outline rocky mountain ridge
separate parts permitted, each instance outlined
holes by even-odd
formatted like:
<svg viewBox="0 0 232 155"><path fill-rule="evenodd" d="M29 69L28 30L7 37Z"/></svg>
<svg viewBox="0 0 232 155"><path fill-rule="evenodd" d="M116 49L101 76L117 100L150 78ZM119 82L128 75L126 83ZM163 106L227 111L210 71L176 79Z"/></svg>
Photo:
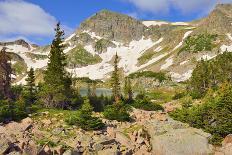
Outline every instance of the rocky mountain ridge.
<svg viewBox="0 0 232 155"><path fill-rule="evenodd" d="M176 22L154 21L140 21L128 16L106 10L101 11L92 16L82 23L72 35L65 39L64 43L66 47L64 51L67 55L69 62L67 70L75 76L80 77L89 77L92 79L101 79L105 80L109 78L113 68L112 61L117 51L120 59L119 66L123 71L125 75L138 71L142 71L147 70L157 72L163 71L170 76L175 81L179 82L189 79L196 63L202 59L208 60L213 58L220 53L227 51L232 53L232 4L220 4L206 17L202 19L190 22ZM44 47L38 47L19 41L20 43L15 42L13 47L10 43L1 43L0 47L6 46L9 52L16 54L24 60L20 63L26 68L33 67L40 70L46 68L47 56L50 49L49 45ZM24 83L25 73L25 68L16 81L20 83ZM211 48L205 48L206 44L210 44ZM192 49L202 49L197 51Z"/></svg>

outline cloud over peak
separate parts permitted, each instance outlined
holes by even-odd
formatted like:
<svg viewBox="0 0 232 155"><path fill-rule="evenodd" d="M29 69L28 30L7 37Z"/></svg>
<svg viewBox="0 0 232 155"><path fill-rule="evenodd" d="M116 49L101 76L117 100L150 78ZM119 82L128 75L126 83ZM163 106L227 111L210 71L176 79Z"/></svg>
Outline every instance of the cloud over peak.
<svg viewBox="0 0 232 155"><path fill-rule="evenodd" d="M53 34L53 29L56 22L56 19L37 5L20 0L5 0L0 2L0 35L7 35L11 34L11 35L15 34L20 35L34 35L45 36L49 36Z"/></svg>
<svg viewBox="0 0 232 155"><path fill-rule="evenodd" d="M139 9L142 11L151 13L156 14L161 14L159 13L166 14L171 13L171 10L176 10L181 11L182 14L194 13L205 12L209 12L216 4L221 3L232 3L232 0L124 0L134 5Z"/></svg>

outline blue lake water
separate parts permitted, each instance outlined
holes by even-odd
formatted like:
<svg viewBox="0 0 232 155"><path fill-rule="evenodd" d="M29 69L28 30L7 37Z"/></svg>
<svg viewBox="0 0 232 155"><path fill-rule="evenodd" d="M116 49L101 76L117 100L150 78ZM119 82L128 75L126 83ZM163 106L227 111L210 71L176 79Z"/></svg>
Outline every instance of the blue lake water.
<svg viewBox="0 0 232 155"><path fill-rule="evenodd" d="M96 88L96 94L97 96L101 96L103 94L105 96L111 96L112 94L112 90L107 88ZM83 96L87 96L88 92L88 89L86 88L80 88L80 95Z"/></svg>

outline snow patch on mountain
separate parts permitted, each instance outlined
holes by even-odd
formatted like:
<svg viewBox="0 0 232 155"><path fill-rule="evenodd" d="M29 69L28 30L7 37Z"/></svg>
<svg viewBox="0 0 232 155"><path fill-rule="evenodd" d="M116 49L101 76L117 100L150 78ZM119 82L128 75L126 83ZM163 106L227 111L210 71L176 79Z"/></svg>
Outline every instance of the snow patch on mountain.
<svg viewBox="0 0 232 155"><path fill-rule="evenodd" d="M232 35L229 33L227 33L228 38L232 41Z"/></svg>
<svg viewBox="0 0 232 155"><path fill-rule="evenodd" d="M159 52L163 49L162 46L159 46L153 51L158 52Z"/></svg>
<svg viewBox="0 0 232 155"><path fill-rule="evenodd" d="M193 69L189 70L186 72L182 74L177 73L173 72L170 72L172 80L176 82L180 82L185 81L189 79L190 79L190 78L192 74L193 70L191 70Z"/></svg>
<svg viewBox="0 0 232 155"><path fill-rule="evenodd" d="M168 22L162 21L142 21L143 24L148 27L151 26L156 26L156 25L160 26L166 24L170 24Z"/></svg>
<svg viewBox="0 0 232 155"><path fill-rule="evenodd" d="M90 35L92 39L98 39L99 40L103 38L103 37L96 35L96 33L94 32L88 31L90 30L84 30L83 33L86 33Z"/></svg>
<svg viewBox="0 0 232 155"><path fill-rule="evenodd" d="M172 50L174 51L182 46L184 42L184 38L185 39L194 31L189 31L185 33L183 38L182 41Z"/></svg>
<svg viewBox="0 0 232 155"><path fill-rule="evenodd" d="M189 25L189 23L183 22L174 22L170 24L172 25L181 26L185 26Z"/></svg>
<svg viewBox="0 0 232 155"><path fill-rule="evenodd" d="M40 60L33 60L25 54L27 54L27 53L32 51L34 49L30 49L30 50L27 48L21 45L7 45L9 46L5 46L7 47L7 51L16 53L17 54L22 58L24 59L24 60L27 65L28 69L32 68L37 69L42 68L46 66L47 66L48 59Z"/></svg>
<svg viewBox="0 0 232 155"><path fill-rule="evenodd" d="M69 41L75 36L76 36L76 33L71 34L68 38L66 38L64 42L68 42Z"/></svg>
<svg viewBox="0 0 232 155"><path fill-rule="evenodd" d="M161 66L160 70L164 70L170 67L173 63L173 58L171 57L165 60L166 63Z"/></svg>
<svg viewBox="0 0 232 155"><path fill-rule="evenodd" d="M186 60L182 62L181 61L180 65L183 65L189 62L189 60Z"/></svg>
<svg viewBox="0 0 232 155"><path fill-rule="evenodd" d="M88 77L92 79L103 79L109 73L113 71L113 67L110 63L111 59L112 60L116 53L118 54L119 58L119 62L118 64L119 68L123 68L124 72L128 74L136 71L140 69L142 67L137 67L138 59L145 51L158 44L162 42L163 38L160 38L158 41L154 42L150 39L145 39L143 36L140 40L136 41L136 40L132 41L126 46L120 43L116 43L117 47L116 48L108 47L106 52L100 54L98 55L102 58L102 62L94 65L91 65L79 68L71 69L68 70L75 75L75 73L79 73L75 76L80 77ZM93 54L95 52L92 46L92 45L88 46L85 46L85 49L89 52Z"/></svg>
<svg viewBox="0 0 232 155"><path fill-rule="evenodd" d="M201 56L197 59L197 61L206 60L210 60L216 57L218 55L211 55L205 54Z"/></svg>

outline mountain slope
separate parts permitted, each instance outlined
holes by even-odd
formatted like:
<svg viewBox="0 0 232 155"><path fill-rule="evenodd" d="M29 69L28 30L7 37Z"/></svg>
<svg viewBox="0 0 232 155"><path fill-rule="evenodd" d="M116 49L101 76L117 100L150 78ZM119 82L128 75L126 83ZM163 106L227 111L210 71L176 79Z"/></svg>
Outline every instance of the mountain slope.
<svg viewBox="0 0 232 155"><path fill-rule="evenodd" d="M227 51L232 53L232 4L220 4L205 18L190 22L175 22L175 23L163 21L140 21L126 15L121 14L105 10L99 12L92 16L82 23L73 34L66 38L64 43L66 47L64 51L67 56L69 64L67 70L77 77L89 77L93 79L106 79L110 77L110 74L113 70L113 66L112 61L117 51L120 59L119 66L124 72L127 75L133 72L147 70L157 72L161 71L171 76L174 81L180 82L189 79L196 63L202 59L208 60L213 58L220 53ZM28 68L33 67L37 69L44 69L48 60L47 57L51 46L37 47L21 41L8 43L0 43L0 47L6 46L9 52L13 52L23 59Z"/></svg>

